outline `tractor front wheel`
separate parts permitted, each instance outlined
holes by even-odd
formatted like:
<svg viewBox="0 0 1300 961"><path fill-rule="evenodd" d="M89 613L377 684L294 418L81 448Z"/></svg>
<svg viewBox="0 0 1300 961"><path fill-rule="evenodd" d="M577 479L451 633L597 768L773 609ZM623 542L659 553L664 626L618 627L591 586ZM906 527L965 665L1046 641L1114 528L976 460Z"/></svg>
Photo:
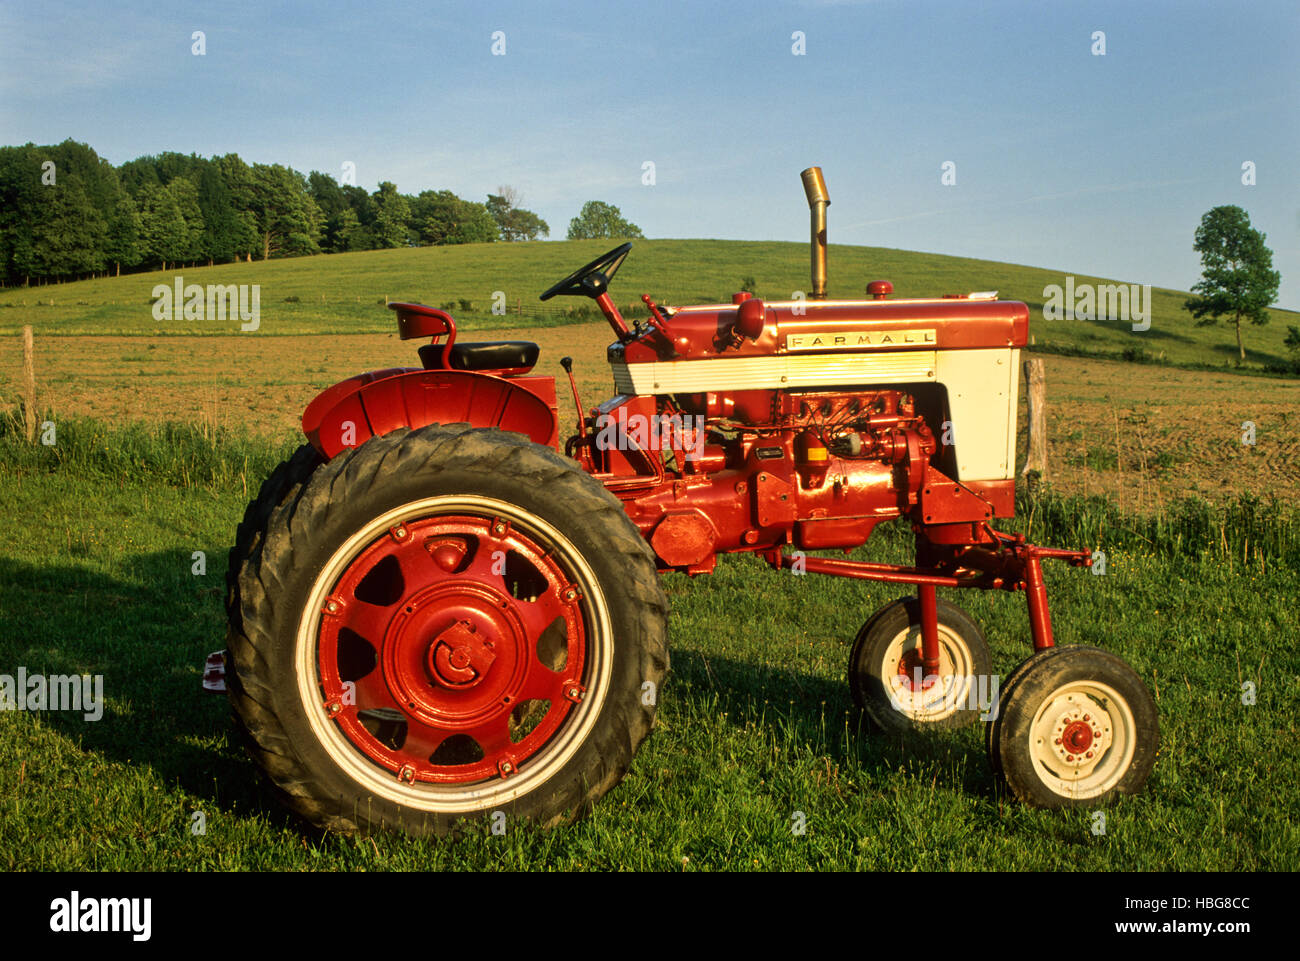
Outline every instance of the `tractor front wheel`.
<svg viewBox="0 0 1300 961"><path fill-rule="evenodd" d="M499 813L548 825L574 817L620 780L653 723L655 690L667 670L666 607L653 556L617 499L565 458L520 436L493 430L434 426L379 436L317 468L295 498L269 513L259 551L238 572L240 616L233 618L229 644L239 684L230 686L237 715L252 741L255 758L294 811L320 826L339 831L398 829L414 834L447 834L460 819Z"/></svg>
<svg viewBox="0 0 1300 961"><path fill-rule="evenodd" d="M853 701L880 728L889 732L962 727L975 721L985 709L980 697L991 691L991 658L987 642L976 623L960 608L939 597L937 603L940 655L940 669L936 675L926 675L922 669L920 604L917 597L906 597L894 601L877 611L859 631L851 651L848 678Z"/></svg>
<svg viewBox="0 0 1300 961"><path fill-rule="evenodd" d="M1020 800L1034 807L1059 808L1105 804L1119 794L1136 794L1142 789L1153 767L1158 747L1158 723L1154 700L1140 678L1119 656L1090 646L1053 647L1035 654L1015 670L1002 695L999 715L989 734L990 763Z"/></svg>

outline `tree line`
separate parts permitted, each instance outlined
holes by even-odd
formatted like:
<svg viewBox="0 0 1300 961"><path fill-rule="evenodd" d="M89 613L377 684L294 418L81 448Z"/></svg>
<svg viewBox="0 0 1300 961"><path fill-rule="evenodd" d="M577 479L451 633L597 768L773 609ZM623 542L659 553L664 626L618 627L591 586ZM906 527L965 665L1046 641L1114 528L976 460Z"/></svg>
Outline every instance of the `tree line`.
<svg viewBox="0 0 1300 961"><path fill-rule="evenodd" d="M308 176L280 164L247 163L234 153L208 158L171 152L141 157L115 167L87 145L69 140L55 146L0 146L0 284L15 286L174 266L413 246L531 240L550 235L546 222L523 206L516 190L502 186L483 203L466 200L447 190L428 190L409 196L386 180L373 193L314 170ZM569 236L641 236L639 229L622 219L617 209L593 200L570 225Z"/></svg>

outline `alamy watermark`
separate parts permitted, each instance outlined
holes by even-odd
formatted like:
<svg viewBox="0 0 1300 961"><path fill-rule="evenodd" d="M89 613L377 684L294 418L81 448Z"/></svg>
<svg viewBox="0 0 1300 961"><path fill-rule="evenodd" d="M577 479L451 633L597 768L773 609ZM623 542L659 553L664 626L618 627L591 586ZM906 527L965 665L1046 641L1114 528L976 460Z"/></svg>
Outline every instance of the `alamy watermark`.
<svg viewBox="0 0 1300 961"><path fill-rule="evenodd" d="M151 940L152 898L84 898L74 889L68 898L57 898L51 901L50 931L57 933L129 933L136 942Z"/></svg>
<svg viewBox="0 0 1300 961"><path fill-rule="evenodd" d="M1043 319L1048 320L1122 320L1131 322L1132 331L1147 331L1151 325L1151 285L1108 284L1104 285L1076 284L1073 275L1067 275L1065 285L1050 284L1043 288Z"/></svg>
<svg viewBox="0 0 1300 961"><path fill-rule="evenodd" d="M19 667L16 675L0 674L0 711L81 711L85 721L99 721L103 714L103 675L28 675L25 667Z"/></svg>
<svg viewBox="0 0 1300 961"><path fill-rule="evenodd" d="M701 416L676 414L669 415L629 413L625 407L619 407L617 417L603 412L597 419L595 443L598 450L624 450L633 445L643 451L677 449L683 450L686 461L697 461L703 456L705 433L704 424L705 418Z"/></svg>
<svg viewBox="0 0 1300 961"><path fill-rule="evenodd" d="M917 665L910 680L901 674L891 682L889 695L892 706L900 712L930 711L956 701L957 707L980 712L980 721L990 722L998 718L1000 679L998 675L923 675L922 668ZM920 692L919 705L915 693Z"/></svg>
<svg viewBox="0 0 1300 961"><path fill-rule="evenodd" d="M182 276L177 275L173 285L157 284L151 292L154 299L152 310L153 318L160 321L189 320L222 320L238 318L241 322L240 329L245 332L256 331L260 325L260 284L214 285L185 284Z"/></svg>

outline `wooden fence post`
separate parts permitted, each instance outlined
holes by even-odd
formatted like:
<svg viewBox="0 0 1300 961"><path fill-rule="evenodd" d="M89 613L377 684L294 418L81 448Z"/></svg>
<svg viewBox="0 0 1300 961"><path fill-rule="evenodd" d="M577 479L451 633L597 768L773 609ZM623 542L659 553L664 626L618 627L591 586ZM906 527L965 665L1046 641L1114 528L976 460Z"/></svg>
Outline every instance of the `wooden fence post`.
<svg viewBox="0 0 1300 961"><path fill-rule="evenodd" d="M36 435L36 392L35 383L33 330L31 325L24 325L22 330L24 393L24 424L28 442L34 442Z"/></svg>
<svg viewBox="0 0 1300 961"><path fill-rule="evenodd" d="M1021 472L1021 476L1027 476L1032 472L1038 472L1040 479L1047 479L1047 448L1045 410L1046 403L1044 363L1042 359L1029 359L1024 362L1023 366L1028 388L1027 398L1028 404L1028 445L1026 462Z"/></svg>

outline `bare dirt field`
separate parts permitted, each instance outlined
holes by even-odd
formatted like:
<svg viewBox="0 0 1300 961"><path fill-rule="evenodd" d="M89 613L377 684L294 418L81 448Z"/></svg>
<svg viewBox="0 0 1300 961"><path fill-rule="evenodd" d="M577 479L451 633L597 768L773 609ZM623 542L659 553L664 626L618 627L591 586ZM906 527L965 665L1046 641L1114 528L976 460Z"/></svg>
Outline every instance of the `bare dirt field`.
<svg viewBox="0 0 1300 961"><path fill-rule="evenodd" d="M1050 480L1062 492L1103 494L1124 507L1152 510L1184 493L1215 499L1244 492L1293 498L1300 494L1300 382L1046 355ZM390 335L178 337L126 336L37 338L36 355L39 406L56 416L91 416L108 422L176 420L245 430L280 439L295 433L302 409L319 390L353 373L390 366L419 366L414 346ZM558 359L572 355L583 400L589 407L613 392L604 352L612 337L603 322L545 329L475 331L471 339L530 339L542 346L537 372L559 377L562 421L571 422L574 414ZM0 355L0 396L11 403L21 381L21 356L16 337ZM1242 443L1247 421L1255 425L1254 445ZM1020 445L1023 460L1025 412L1022 387Z"/></svg>

